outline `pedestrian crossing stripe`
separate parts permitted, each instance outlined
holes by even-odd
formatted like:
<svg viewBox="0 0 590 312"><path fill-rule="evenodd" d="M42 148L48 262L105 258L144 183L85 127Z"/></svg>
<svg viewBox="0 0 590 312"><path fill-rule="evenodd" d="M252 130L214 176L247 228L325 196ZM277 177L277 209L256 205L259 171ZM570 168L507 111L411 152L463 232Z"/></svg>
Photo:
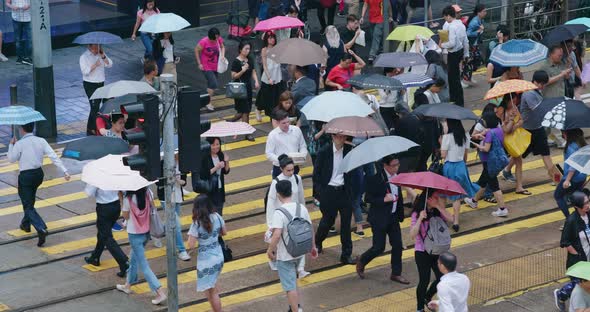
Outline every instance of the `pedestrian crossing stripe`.
<svg viewBox="0 0 590 312"><path fill-rule="evenodd" d="M563 220L563 215L561 211L558 211L520 221L483 230L474 233L452 238L452 248L462 247L472 243L490 240L498 237L528 229L536 228L544 225ZM229 295L221 298L222 304L225 307L261 299L262 298L282 294L283 290L279 282L271 285L260 287L235 294ZM298 280L299 287L305 287L333 280L351 275L356 274L356 270L355 266L349 265L345 265L312 274L303 279ZM383 255L376 258L366 266L366 270L390 265L390 255ZM180 309L181 312L198 312L210 310L210 305L207 301ZM414 257L414 248L402 251L402 260L407 260Z"/></svg>
<svg viewBox="0 0 590 312"><path fill-rule="evenodd" d="M265 263L267 261L261 261L257 256L253 256L226 263L222 273L228 273L239 269L244 269ZM543 195L554 191L555 187L548 184L528 188L534 195ZM196 272L193 270L179 275L179 279L178 284L196 282ZM504 194L505 203L510 203L530 197L522 194L511 193ZM253 226L248 228L247 232L254 234L259 234L261 240L264 233L267 229L266 223L261 225ZM165 247L146 251L146 258L150 259L147 255L148 252L154 251L150 256L158 255L158 257L162 257L166 255ZM149 286L146 282L137 284L135 292L140 293L150 292ZM232 237L229 235L242 229L237 230L228 230L228 235L224 237L225 241L245 236L241 233L233 234L237 237ZM478 204L478 209L485 209L491 207L497 206L497 204L483 201ZM314 211L310 213L311 221L321 219L321 211ZM400 224L400 228L405 229L411 227L411 218L407 218ZM460 214L464 214L475 210L463 204L460 209ZM106 261L109 265L109 269L119 267L114 259L110 259ZM329 245L323 244L324 248L339 246L339 236L334 237L336 242ZM364 230L365 234L364 238L371 238L372 232L369 228ZM360 236L352 235L353 240L359 240ZM453 213L453 208L451 207L447 208L448 213ZM236 262L235 268L230 265L226 270L226 266ZM163 278L159 281L164 284L167 278ZM261 227L254 233L253 229L254 227ZM84 265L83 267L89 269L90 265ZM267 260L265 253L262 257ZM101 261L101 268L104 264Z"/></svg>
<svg viewBox="0 0 590 312"><path fill-rule="evenodd" d="M10 309L7 305L0 303L0 312L5 311L9 311Z"/></svg>

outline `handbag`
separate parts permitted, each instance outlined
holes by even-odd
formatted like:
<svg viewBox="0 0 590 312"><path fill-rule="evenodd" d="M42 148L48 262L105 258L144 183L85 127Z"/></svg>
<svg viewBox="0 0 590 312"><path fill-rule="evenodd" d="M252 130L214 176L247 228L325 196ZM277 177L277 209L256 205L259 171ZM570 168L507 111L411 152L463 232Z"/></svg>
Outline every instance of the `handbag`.
<svg viewBox="0 0 590 312"><path fill-rule="evenodd" d="M232 260L233 260L233 252L229 247L223 240L220 235L221 243L222 241L221 247L223 254L224 258L224 262L228 262ZM220 227L222 224L221 219L218 215L218 220L220 224Z"/></svg>
<svg viewBox="0 0 590 312"><path fill-rule="evenodd" d="M151 211L150 216L150 235L153 237L157 238L161 238L165 236L165 227L156 209L153 208L153 205L150 206Z"/></svg>
<svg viewBox="0 0 590 312"><path fill-rule="evenodd" d="M194 178L192 183L193 185L193 191L197 193L203 194L207 194L210 193L217 187L218 183L218 176L216 172L214 175L213 173L209 179Z"/></svg>
<svg viewBox="0 0 590 312"><path fill-rule="evenodd" d="M443 174L443 165L442 159L439 155L435 155L432 162L428 168L428 171L441 175Z"/></svg>
<svg viewBox="0 0 590 312"><path fill-rule="evenodd" d="M487 168L489 176L493 177L497 176L501 170L502 170L508 165L509 161L507 156L501 143L493 131L492 133L492 142L490 150L488 154Z"/></svg>
<svg viewBox="0 0 590 312"><path fill-rule="evenodd" d="M521 128L517 128L514 132L505 136L504 142L504 146L509 155L513 157L520 157L527 149L531 142L531 133L525 129Z"/></svg>
<svg viewBox="0 0 590 312"><path fill-rule="evenodd" d="M242 82L229 82L226 86L226 96L227 98L238 99L247 99L247 93L246 84Z"/></svg>
<svg viewBox="0 0 590 312"><path fill-rule="evenodd" d="M228 69L229 63L227 59L224 56L220 55L219 56L217 66L217 72L221 74L227 71ZM221 48L219 42L219 40L217 43L219 51L221 52Z"/></svg>

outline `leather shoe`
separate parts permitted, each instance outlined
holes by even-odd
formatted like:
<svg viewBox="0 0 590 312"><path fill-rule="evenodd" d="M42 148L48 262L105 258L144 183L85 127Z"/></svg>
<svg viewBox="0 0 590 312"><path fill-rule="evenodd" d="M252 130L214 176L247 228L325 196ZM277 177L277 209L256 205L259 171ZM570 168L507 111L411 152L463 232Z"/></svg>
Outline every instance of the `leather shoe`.
<svg viewBox="0 0 590 312"><path fill-rule="evenodd" d="M30 233L31 231L31 227L30 225L26 226L21 223L19 226L19 228L23 231L27 233Z"/></svg>
<svg viewBox="0 0 590 312"><path fill-rule="evenodd" d="M347 257L342 256L341 258L340 256L340 262L343 264L351 265L356 264L355 258L354 260L351 256L345 256Z"/></svg>
<svg viewBox="0 0 590 312"><path fill-rule="evenodd" d="M365 269L365 265L362 264L360 260L361 259L357 259L356 268L356 272L360 279L365 279L365 275L364 273Z"/></svg>
<svg viewBox="0 0 590 312"><path fill-rule="evenodd" d="M120 267L120 272L117 272L116 274L117 276L122 278L126 276L126 273L129 267L128 263L127 263L122 267Z"/></svg>
<svg viewBox="0 0 590 312"><path fill-rule="evenodd" d="M87 257L84 257L85 262L88 264L95 266L100 266L100 262L99 260L94 258L91 256Z"/></svg>
<svg viewBox="0 0 590 312"><path fill-rule="evenodd" d="M411 283L407 280L407 279L400 275L399 276L391 274L393 275L390 276L390 280L402 284L407 285Z"/></svg>
<svg viewBox="0 0 590 312"><path fill-rule="evenodd" d="M38 241L37 246L40 247L41 247L45 244L46 240L46 236L48 235L48 231L46 230L40 230L38 233Z"/></svg>

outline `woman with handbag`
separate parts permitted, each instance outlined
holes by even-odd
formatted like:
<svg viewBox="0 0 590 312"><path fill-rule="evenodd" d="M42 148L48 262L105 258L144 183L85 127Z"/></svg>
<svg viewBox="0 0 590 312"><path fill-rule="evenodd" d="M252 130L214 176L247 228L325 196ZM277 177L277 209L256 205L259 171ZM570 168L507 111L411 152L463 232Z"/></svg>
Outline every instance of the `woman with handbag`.
<svg viewBox="0 0 590 312"><path fill-rule="evenodd" d="M252 107L253 87L259 90L260 86L256 71L254 67L254 63L250 56L251 47L251 43L245 41L241 41L238 46L239 54L232 62L231 67L231 76L234 83L230 85L226 91L227 96L235 99L235 107L237 114L228 121L234 122L240 120L247 123L249 122L249 116ZM244 137L249 141L256 141L250 133Z"/></svg>
<svg viewBox="0 0 590 312"><path fill-rule="evenodd" d="M286 84L282 79L281 64L277 63L270 58L268 51L276 45L277 41L276 35L271 31L269 31L264 34L263 38L264 46L261 51L262 66L263 70L261 76L261 86L256 99L257 114L256 116L259 122L261 120L259 111L264 111L265 115L271 116L272 111L279 101L279 98L282 92L286 90Z"/></svg>
<svg viewBox="0 0 590 312"><path fill-rule="evenodd" d="M167 299L166 292L151 269L145 255L145 245L149 239L150 231L150 218L152 213L157 213L157 211L151 211L154 209L152 192L145 187L135 191L127 191L123 199L123 203L122 214L127 223L127 229L131 251L126 283L123 285L117 284L116 289L127 294L131 294L131 284L137 282L138 278L138 271L140 268L151 290L157 294L151 304L158 305Z"/></svg>
<svg viewBox="0 0 590 312"><path fill-rule="evenodd" d="M211 101L206 106L208 110L213 111L214 107L211 102L215 91L218 87L218 73L226 72L228 63L225 57L225 45L218 29L214 27L208 30L208 35L199 41L195 48L195 57L199 68L204 74L207 81L207 91Z"/></svg>
<svg viewBox="0 0 590 312"><path fill-rule="evenodd" d="M569 216L567 197L574 192L582 189L586 180L586 174L580 172L573 168L566 162L564 162L564 170L562 178L555 190L554 197L558 206L561 210L566 218ZM563 131L562 134L566 141L566 145L564 149L564 160L566 160L574 153L581 148L587 145L585 140L583 131L578 128L576 129L571 129Z"/></svg>
<svg viewBox="0 0 590 312"><path fill-rule="evenodd" d="M443 175L448 178L458 182L467 194L466 196L460 195L452 196L448 196L447 199L453 202L454 220L452 228L455 232L459 232L459 219L461 200L466 197L473 197L479 190L479 186L471 182L468 170L465 162L467 158L467 149L470 139L466 133L461 121L453 119L447 119L448 133L442 136L441 151L441 156L444 160Z"/></svg>

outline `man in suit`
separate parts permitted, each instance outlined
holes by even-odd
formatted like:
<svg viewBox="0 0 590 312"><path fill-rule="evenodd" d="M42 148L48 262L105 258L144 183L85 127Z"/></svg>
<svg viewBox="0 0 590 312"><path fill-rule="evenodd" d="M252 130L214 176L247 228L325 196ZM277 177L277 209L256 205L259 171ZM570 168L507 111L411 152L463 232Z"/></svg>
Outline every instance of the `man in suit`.
<svg viewBox="0 0 590 312"><path fill-rule="evenodd" d="M373 232L373 244L371 248L361 255L357 261L356 268L357 273L361 280L365 278L364 270L366 265L375 258L384 252L385 247L386 237L388 235L390 244L392 248L391 257L391 271L390 280L403 284L409 284L409 281L402 276L402 242L400 224L404 220L403 201L401 188L388 182L393 177L397 174L400 163L396 156L390 155L383 158L380 166L378 165L377 174L367 177L366 186L365 200L370 203L370 208L368 216Z"/></svg>
<svg viewBox="0 0 590 312"><path fill-rule="evenodd" d="M332 139L333 143L324 147L318 152L316 161L314 166L313 181L314 185L318 186L319 192L319 198L317 198L322 204L320 208L322 215L315 237L318 250L321 254L322 248L322 243L326 238L330 228L334 225L336 217L340 212L341 222L340 234L342 249L340 260L343 264L354 264L355 260L351 257L353 248L352 244L350 228L352 215L352 203L351 176L338 171L344 157L352 148L349 144L344 144L347 136L339 134L333 134Z"/></svg>
<svg viewBox="0 0 590 312"><path fill-rule="evenodd" d="M316 84L313 80L306 76L307 71L305 67L296 66L294 72L295 82L292 87L291 90L293 97L293 101L295 105L301 100L307 96L316 96Z"/></svg>

